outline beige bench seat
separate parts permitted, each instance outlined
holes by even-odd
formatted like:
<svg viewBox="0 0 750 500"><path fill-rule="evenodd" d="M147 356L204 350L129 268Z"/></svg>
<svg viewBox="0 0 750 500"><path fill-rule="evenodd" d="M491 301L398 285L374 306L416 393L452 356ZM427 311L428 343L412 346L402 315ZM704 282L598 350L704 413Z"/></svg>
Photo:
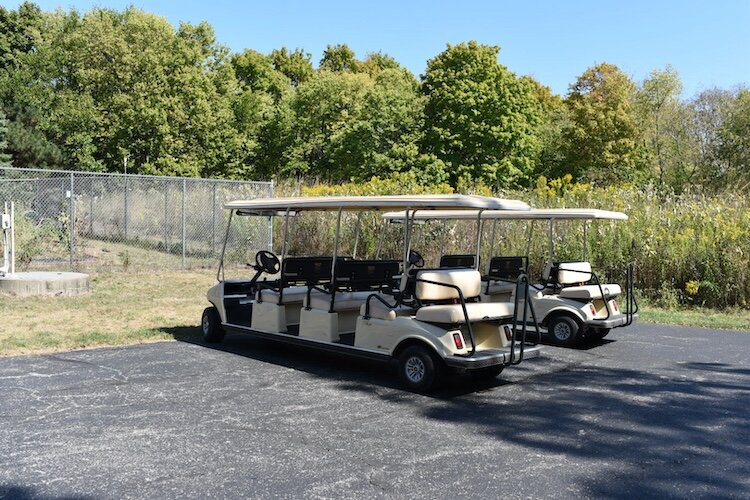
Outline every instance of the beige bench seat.
<svg viewBox="0 0 750 500"><path fill-rule="evenodd" d="M462 324L466 323L466 317L460 304L450 304L446 305L433 305L422 307L416 312L416 319L421 321L433 323L458 324ZM466 306L469 322L474 322L500 319L512 316L514 311L514 307L512 303L502 302L485 302L483 303L467 303Z"/></svg>
<svg viewBox="0 0 750 500"><path fill-rule="evenodd" d="M601 284L601 291L598 285L575 286L562 288L558 295L562 298L565 298L590 301L591 300L604 298L601 293L603 290L605 298L615 298L621 294L621 287L617 284Z"/></svg>
<svg viewBox="0 0 750 500"><path fill-rule="evenodd" d="M369 291L358 291L352 292L335 293L334 304L334 312L344 311L359 310L373 292ZM313 291L310 296L310 302L309 307L328 311L330 309L331 295L317 291ZM304 304L307 307L307 300L305 297Z"/></svg>
<svg viewBox="0 0 750 500"><path fill-rule="evenodd" d="M282 300L282 304L287 304L302 303L306 296L307 292L307 287L289 287L283 289ZM279 292L271 289L261 289L257 295L257 298L263 302L268 302L278 304L279 298Z"/></svg>
<svg viewBox="0 0 750 500"><path fill-rule="evenodd" d="M507 293L513 293L516 288L516 283L512 283L501 281L494 281L489 284L489 286L486 290L488 295L493 295Z"/></svg>

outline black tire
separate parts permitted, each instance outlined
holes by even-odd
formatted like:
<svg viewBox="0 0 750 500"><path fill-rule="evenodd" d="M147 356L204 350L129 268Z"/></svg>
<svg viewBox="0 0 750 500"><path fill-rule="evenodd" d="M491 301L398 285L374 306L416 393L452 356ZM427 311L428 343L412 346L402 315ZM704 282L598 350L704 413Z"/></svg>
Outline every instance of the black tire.
<svg viewBox="0 0 750 500"><path fill-rule="evenodd" d="M607 336L610 333L611 329L607 328L592 328L590 331L589 337L594 340L600 340Z"/></svg>
<svg viewBox="0 0 750 500"><path fill-rule="evenodd" d="M558 315L551 318L548 323L548 330L550 338L555 345L566 346L573 346L577 344L579 340L579 332L580 328L577 322L571 317L563 315Z"/></svg>
<svg viewBox="0 0 750 500"><path fill-rule="evenodd" d="M223 339L225 335L225 332L221 324L219 313L215 307L208 307L203 312L201 323L201 328L204 341L211 343L220 343Z"/></svg>
<svg viewBox="0 0 750 500"><path fill-rule="evenodd" d="M493 379L501 374L505 367L504 365L497 365L473 370L470 371L471 376L474 380L479 381Z"/></svg>
<svg viewBox="0 0 750 500"><path fill-rule="evenodd" d="M417 392L426 392L436 386L442 372L442 361L425 346L414 345L405 349L398 357L398 365L399 377L404 385L410 390Z"/></svg>

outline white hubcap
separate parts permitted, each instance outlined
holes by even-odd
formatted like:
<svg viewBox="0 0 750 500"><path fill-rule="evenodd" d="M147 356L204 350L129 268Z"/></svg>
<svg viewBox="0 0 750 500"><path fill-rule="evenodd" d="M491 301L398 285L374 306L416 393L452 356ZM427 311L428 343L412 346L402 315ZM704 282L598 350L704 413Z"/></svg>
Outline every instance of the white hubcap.
<svg viewBox="0 0 750 500"><path fill-rule="evenodd" d="M569 339L571 335L571 331L570 326L565 323L557 323L554 328L553 332L555 337L560 340L565 340Z"/></svg>
<svg viewBox="0 0 750 500"><path fill-rule="evenodd" d="M204 315L202 319L202 329L204 334L207 335L209 332L209 320L208 315Z"/></svg>
<svg viewBox="0 0 750 500"><path fill-rule="evenodd" d="M412 383L417 383L421 382L425 375L425 366L423 361L419 357L413 356L406 361L405 367L405 372L407 377Z"/></svg>

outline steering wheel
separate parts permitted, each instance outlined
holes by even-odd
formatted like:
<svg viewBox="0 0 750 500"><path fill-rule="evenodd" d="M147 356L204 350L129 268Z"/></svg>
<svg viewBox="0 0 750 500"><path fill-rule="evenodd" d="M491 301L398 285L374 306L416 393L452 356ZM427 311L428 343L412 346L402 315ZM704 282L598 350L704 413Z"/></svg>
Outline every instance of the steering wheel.
<svg viewBox="0 0 750 500"><path fill-rule="evenodd" d="M425 263L424 258L418 252L414 250L410 250L409 253L408 260L409 264L413 267L420 268L424 267Z"/></svg>
<svg viewBox="0 0 750 500"><path fill-rule="evenodd" d="M269 274L275 274L279 272L280 268L280 261L276 255L269 251L263 250L257 252L255 257L256 265L253 267L258 271L262 271Z"/></svg>

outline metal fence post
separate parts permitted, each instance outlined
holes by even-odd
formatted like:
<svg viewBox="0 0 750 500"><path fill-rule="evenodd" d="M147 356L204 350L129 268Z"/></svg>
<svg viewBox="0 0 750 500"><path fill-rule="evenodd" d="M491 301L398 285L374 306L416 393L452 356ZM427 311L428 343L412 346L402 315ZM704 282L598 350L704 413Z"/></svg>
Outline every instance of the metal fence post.
<svg viewBox="0 0 750 500"><path fill-rule="evenodd" d="M185 270L186 252L186 179L183 178L182 187L182 269Z"/></svg>
<svg viewBox="0 0 750 500"><path fill-rule="evenodd" d="M129 187L128 182L128 174L123 174L125 175L124 182L124 240L127 241L128 239L129 211L128 194Z"/></svg>
<svg viewBox="0 0 750 500"><path fill-rule="evenodd" d="M74 188L74 173L70 172L70 188L69 192L70 196L69 209L69 233L70 267L72 271L74 269L75 253L75 206L74 195L75 197Z"/></svg>
<svg viewBox="0 0 750 500"><path fill-rule="evenodd" d="M170 182L165 180L164 206L164 248L167 253L171 254L171 250L169 240L169 227L168 208L169 190Z"/></svg>
<svg viewBox="0 0 750 500"><path fill-rule="evenodd" d="M212 197L211 206L212 204L211 212L212 216L211 221L211 244L210 248L213 255L215 247L215 238L216 216L216 185L215 181L212 185Z"/></svg>

